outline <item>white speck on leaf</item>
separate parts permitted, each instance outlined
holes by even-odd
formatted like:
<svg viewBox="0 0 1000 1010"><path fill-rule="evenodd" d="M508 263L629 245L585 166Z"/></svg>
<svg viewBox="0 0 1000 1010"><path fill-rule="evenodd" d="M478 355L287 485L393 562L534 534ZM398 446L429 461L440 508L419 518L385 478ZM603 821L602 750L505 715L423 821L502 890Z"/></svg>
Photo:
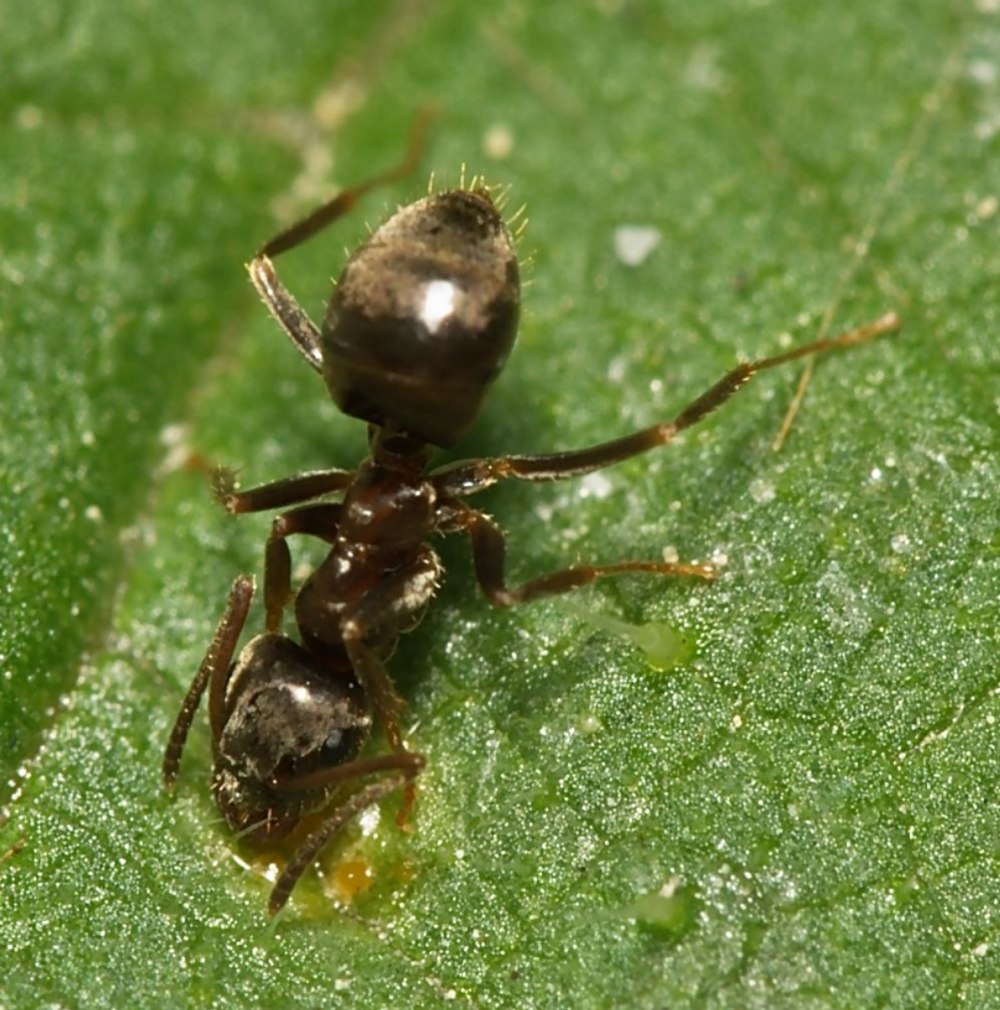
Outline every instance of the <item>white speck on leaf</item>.
<svg viewBox="0 0 1000 1010"><path fill-rule="evenodd" d="M642 265L660 243L662 237L660 231L656 228L651 226L629 225L621 225L615 229L613 238L615 253L618 260L626 266L634 267Z"/></svg>

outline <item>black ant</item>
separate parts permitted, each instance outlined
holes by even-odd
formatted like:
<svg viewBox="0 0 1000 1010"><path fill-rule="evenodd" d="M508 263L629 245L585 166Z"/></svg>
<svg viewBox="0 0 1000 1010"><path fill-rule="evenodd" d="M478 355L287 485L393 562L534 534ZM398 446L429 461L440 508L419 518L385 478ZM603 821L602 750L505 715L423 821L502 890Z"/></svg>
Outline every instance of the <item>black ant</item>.
<svg viewBox="0 0 1000 1010"><path fill-rule="evenodd" d="M669 421L605 443L574 451L462 461L427 470L432 447L453 445L470 425L515 342L521 286L514 242L487 189L476 184L432 195L399 209L349 258L318 328L276 276L271 258L297 246L342 216L365 192L409 172L417 143L398 168L345 191L266 243L248 266L250 276L265 305L310 365L321 373L339 410L368 422L370 454L355 471L329 470L303 473L241 492L224 473L217 481L216 496L231 514L298 506L275 517L266 548L264 578L266 629L233 658L255 589L251 577L236 578L223 617L182 705L164 756L163 775L168 788L176 781L183 746L202 694L207 690L214 759L212 791L230 827L261 840L287 835L308 812L327 811L286 865L269 895L269 914L282 909L297 881L340 827L396 789L405 789L398 821L405 822L425 758L405 749L399 725L403 705L384 666L400 634L414 628L437 590L443 566L427 542L435 534L464 533L470 539L477 581L491 603L503 607L573 590L603 576L635 571L712 579L711 565L640 561L574 566L510 587L505 580L505 539L495 520L465 503L468 497L506 478L548 481L583 475L670 442L737 392L755 373L810 355L857 344L901 325L893 313L870 325L771 357L738 365ZM294 594L288 536L310 535L331 544L326 558ZM375 718L384 729L390 754L359 757ZM293 601L301 643L280 633L283 610ZM339 801L341 785L369 777L372 781ZM340 502L317 501L337 493Z"/></svg>

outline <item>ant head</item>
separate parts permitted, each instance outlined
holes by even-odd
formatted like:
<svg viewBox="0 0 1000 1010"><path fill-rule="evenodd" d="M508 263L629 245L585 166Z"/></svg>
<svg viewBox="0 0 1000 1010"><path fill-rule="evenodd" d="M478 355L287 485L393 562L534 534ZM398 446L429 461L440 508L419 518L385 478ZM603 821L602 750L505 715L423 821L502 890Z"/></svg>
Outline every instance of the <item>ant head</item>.
<svg viewBox="0 0 1000 1010"><path fill-rule="evenodd" d="M329 677L322 665L290 638L267 633L250 641L236 660L227 692L225 722L215 745L215 767L212 787L219 808L231 828L264 838L285 835L305 812L324 800L329 788L311 785L317 774L354 759L367 737L372 719L359 689Z"/></svg>
<svg viewBox="0 0 1000 1010"><path fill-rule="evenodd" d="M351 257L339 279L322 327L323 375L333 398L343 412L379 425L388 426L435 445L449 446L458 440L474 418L489 387L503 367L516 338L520 291L519 272L513 241L486 189L457 190L436 194L397 210Z"/></svg>

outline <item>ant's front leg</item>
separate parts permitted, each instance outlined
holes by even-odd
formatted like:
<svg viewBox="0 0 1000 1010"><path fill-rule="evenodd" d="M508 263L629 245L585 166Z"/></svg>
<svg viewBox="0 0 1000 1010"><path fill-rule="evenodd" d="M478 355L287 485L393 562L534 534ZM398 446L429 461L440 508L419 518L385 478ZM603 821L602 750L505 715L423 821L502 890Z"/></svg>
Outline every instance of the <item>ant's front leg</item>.
<svg viewBox="0 0 1000 1010"><path fill-rule="evenodd" d="M330 543L334 542L338 531L342 507L341 503L320 503L309 505L281 514L274 519L265 550L264 583L264 600L266 619L266 631L278 634L284 609L292 598L291 581L291 555L287 542L289 536L297 534L311 535Z"/></svg>
<svg viewBox="0 0 1000 1010"><path fill-rule="evenodd" d="M294 534L312 535L331 543L336 536L341 512L340 503L319 503L304 506L278 516L274 519L265 550L264 594L267 632L279 632L282 614L291 597L291 558L286 538ZM354 472L335 469L302 473L244 491L235 491L233 472L221 468L214 474L213 487L214 498L231 514L268 510L342 491L354 480Z"/></svg>
<svg viewBox="0 0 1000 1010"><path fill-rule="evenodd" d="M162 765L163 780L169 790L175 785L181 756L197 708L204 691L209 688L209 714L214 748L218 743L224 724L225 693L236 645L246 621L254 590L253 578L240 575L233 583L226 609L220 621L211 643L183 701L167 744Z"/></svg>
<svg viewBox="0 0 1000 1010"><path fill-rule="evenodd" d="M398 635L411 629L418 623L435 592L442 572L440 560L432 550L426 548L407 566L388 574L342 617L340 627L343 643L358 679L364 688L383 727L390 747L395 751L403 751L399 720L404 706L379 655L379 645L392 647Z"/></svg>
<svg viewBox="0 0 1000 1010"><path fill-rule="evenodd" d="M388 773L386 777L369 784L352 795L332 812L302 844L285 866L274 885L268 902L268 914L273 917L286 903L296 883L329 841L346 823L397 789L404 788L404 808L407 796L412 796L414 779L426 765L424 755L405 752L359 760L301 779L292 789L328 788L343 782L378 773Z"/></svg>
<svg viewBox="0 0 1000 1010"><path fill-rule="evenodd" d="M435 592L441 575L441 564L435 553L428 548L408 566L388 576L364 596L358 605L345 614L341 622L342 639L356 676L363 687L384 730L388 744L397 755L405 754L399 723L404 704L397 692L379 654L378 643L391 648L399 634L409 630L418 623ZM415 786L412 780L407 781L397 823L404 825L415 801Z"/></svg>
<svg viewBox="0 0 1000 1010"><path fill-rule="evenodd" d="M476 576L482 590L491 603L498 606L509 606L567 592L591 583L600 577L631 572L645 572L665 575L688 576L710 579L715 577L715 570L711 565L640 561L627 561L605 565L576 565L528 581L516 587L508 587L505 580L506 543L502 531L493 519L479 511L463 508L455 516L457 525L470 535Z"/></svg>

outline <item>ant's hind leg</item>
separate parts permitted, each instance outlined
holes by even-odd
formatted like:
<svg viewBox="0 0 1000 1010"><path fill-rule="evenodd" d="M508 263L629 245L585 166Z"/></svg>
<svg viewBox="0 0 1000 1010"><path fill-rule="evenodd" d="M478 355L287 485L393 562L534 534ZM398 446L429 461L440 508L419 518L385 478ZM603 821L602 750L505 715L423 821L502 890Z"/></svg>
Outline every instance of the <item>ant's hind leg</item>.
<svg viewBox="0 0 1000 1010"><path fill-rule="evenodd" d="M706 579L714 579L715 571L711 565L640 561L627 561L605 565L576 565L528 581L516 587L508 587L505 581L506 542L501 529L488 515L471 510L465 510L458 519L470 536L476 575L484 594L494 605L509 606L567 592L591 583L600 577L631 572L643 572L666 575L691 576Z"/></svg>
<svg viewBox="0 0 1000 1010"><path fill-rule="evenodd" d="M322 371L322 354L319 330L286 287L280 282L270 259L265 254L258 254L247 267L252 282L268 310L309 365L318 372Z"/></svg>
<svg viewBox="0 0 1000 1010"><path fill-rule="evenodd" d="M797 359L857 345L900 328L901 320L891 312L872 323L831 337L818 340L781 354L737 365L706 391L694 399L671 421L657 424L617 439L576 450L540 455L517 455L458 462L446 465L432 472L431 477L440 497L455 498L474 494L502 480L512 478L530 481L549 481L585 475L672 442L678 434L698 423L737 393L759 372L775 368Z"/></svg>
<svg viewBox="0 0 1000 1010"><path fill-rule="evenodd" d="M369 191L403 177L413 170L423 149L431 113L425 112L415 118L406 154L401 162L390 170L345 190L269 240L260 248L247 268L253 284L270 312L305 359L317 371L322 371L322 353L319 330L279 279L272 263L272 258L299 245L343 216Z"/></svg>
<svg viewBox="0 0 1000 1010"><path fill-rule="evenodd" d="M209 711L213 740L217 741L222 732L225 689L235 649L247 617L254 590L253 578L240 575L233 583L226 609L218 625L213 639L184 699L167 744L162 765L163 780L168 789L173 787L178 774L181 755L196 711L202 695L209 687Z"/></svg>
<svg viewBox="0 0 1000 1010"><path fill-rule="evenodd" d="M296 247L346 214L365 195L375 189L406 177L414 170L422 154L426 140L427 130L434 115L433 109L425 109L416 115L411 126L407 149L401 161L390 169L346 189L267 241L259 250L254 260L271 258Z"/></svg>

